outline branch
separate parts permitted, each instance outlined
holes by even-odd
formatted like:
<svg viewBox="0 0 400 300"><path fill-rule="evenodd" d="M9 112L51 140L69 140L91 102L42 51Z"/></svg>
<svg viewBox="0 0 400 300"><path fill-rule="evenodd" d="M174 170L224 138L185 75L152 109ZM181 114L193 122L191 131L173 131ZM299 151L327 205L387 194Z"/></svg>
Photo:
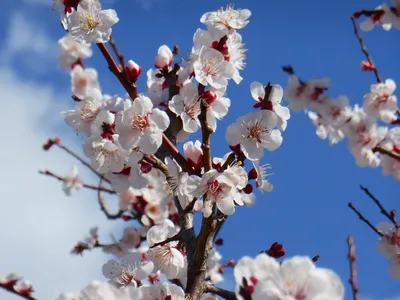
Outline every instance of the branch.
<svg viewBox="0 0 400 300"><path fill-rule="evenodd" d="M78 160L84 165L88 168L94 173L108 183L110 183L110 181L101 174L91 166L91 165L78 155L67 147L59 143L53 143L61 149L65 151L72 156Z"/></svg>
<svg viewBox="0 0 400 300"><path fill-rule="evenodd" d="M175 159L182 169L182 170L191 174L195 173L195 172L188 162L186 160L175 146L168 138L163 132L163 137L162 135L163 141L162 146L166 149L171 156L171 157Z"/></svg>
<svg viewBox="0 0 400 300"><path fill-rule="evenodd" d="M117 78L123 86L128 93L132 100L136 99L139 95L137 91L136 85L129 82L122 71L120 69L111 55L107 48L105 44L101 43L97 44L97 45L99 49L105 58L108 64L109 69Z"/></svg>
<svg viewBox="0 0 400 300"><path fill-rule="evenodd" d="M115 42L113 36L110 36L110 40L109 41L112 48L118 58L119 61L122 68L122 72L124 75L126 79L127 77L126 78L125 68L125 64L124 55L121 53L117 47Z"/></svg>
<svg viewBox="0 0 400 300"><path fill-rule="evenodd" d="M360 220L361 220L365 223L374 231L380 236L385 236L367 219L354 207L352 203L348 203L348 207L354 211L358 216Z"/></svg>
<svg viewBox="0 0 400 300"><path fill-rule="evenodd" d="M86 188L94 190L99 190L112 194L116 194L116 192L112 190L102 187L95 186L82 183L82 185L85 189ZM47 175L57 179L64 182L67 180L63 177L59 176L55 174L51 171L47 170L43 171L39 171L40 174Z"/></svg>
<svg viewBox="0 0 400 300"><path fill-rule="evenodd" d="M378 146L374 148L373 147L373 152L379 152L381 154L386 155L392 158L400 161L400 154L394 152L384 148Z"/></svg>
<svg viewBox="0 0 400 300"><path fill-rule="evenodd" d="M371 56L370 55L358 30L358 26L357 25L355 16L353 15L351 18L351 19L353 26L354 32L360 44L362 52L363 52L366 57L367 61L373 66L374 66L374 69L373 69L376 79L378 83L382 83L382 81L379 73L375 65L372 60Z"/></svg>
<svg viewBox="0 0 400 300"><path fill-rule="evenodd" d="M100 208L104 213L108 219L113 220L121 218L124 211L120 210L119 211L118 213L114 214L110 213L108 209L106 207L104 201L103 193L102 189L103 187L102 185L104 180L102 179L101 179L99 184L98 195L98 202L100 206Z"/></svg>
<svg viewBox="0 0 400 300"><path fill-rule="evenodd" d="M377 198L369 192L369 190L361 185L360 186L360 187L374 202L379 208L381 213L385 216L394 224L396 228L398 228L400 227L396 219L394 214L391 214L385 209Z"/></svg>
<svg viewBox="0 0 400 300"><path fill-rule="evenodd" d="M350 277L349 281L352 288L353 295L353 299L355 300L359 300L359 292L356 280L357 272L355 262L356 261L355 246L353 241L353 237L350 235L347 240L349 252L348 253L348 257L350 265Z"/></svg>
<svg viewBox="0 0 400 300"><path fill-rule="evenodd" d="M208 106L206 102L202 99L200 104L201 108L201 112L199 118L201 124L202 134L202 143L201 147L203 151L203 159L204 171L206 172L210 170L211 170L212 166L211 147L210 138L213 131L212 130L209 126L208 124L207 117L207 112ZM199 94L200 96L203 92L205 87L203 85L199 84Z"/></svg>
<svg viewBox="0 0 400 300"><path fill-rule="evenodd" d="M23 294L18 291L13 287L15 286L9 286L5 284L0 283L0 288L2 288L11 293L15 295L19 296L24 299L33 300L37 300L37 299L33 297L29 294Z"/></svg>
<svg viewBox="0 0 400 300"><path fill-rule="evenodd" d="M230 291L217 287L213 285L206 285L205 290L206 293L211 293L215 295L217 295L227 300L237 300L237 298L234 292Z"/></svg>
<svg viewBox="0 0 400 300"><path fill-rule="evenodd" d="M264 99L262 100L262 104L261 109L268 109L268 105L269 106L271 107L269 98L272 91L272 86L269 81L267 85L267 86L264 87L265 93Z"/></svg>
<svg viewBox="0 0 400 300"><path fill-rule="evenodd" d="M175 241L182 241L182 235L180 230L177 234L161 242L157 243L156 243L148 248L153 248L159 246L163 246L168 243Z"/></svg>

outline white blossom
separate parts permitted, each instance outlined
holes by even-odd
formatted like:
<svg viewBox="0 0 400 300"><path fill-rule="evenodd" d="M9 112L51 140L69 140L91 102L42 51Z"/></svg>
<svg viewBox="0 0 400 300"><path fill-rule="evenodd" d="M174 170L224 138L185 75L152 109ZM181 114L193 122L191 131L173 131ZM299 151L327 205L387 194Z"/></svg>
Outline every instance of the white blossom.
<svg viewBox="0 0 400 300"><path fill-rule="evenodd" d="M89 90L96 89L100 89L98 79L98 75L96 70L92 68L88 68L84 69L80 65L76 65L70 73L71 77L71 82L72 94L76 96L81 99L85 98Z"/></svg>
<svg viewBox="0 0 400 300"><path fill-rule="evenodd" d="M247 9L239 9L235 10L232 5L227 5L226 9L222 8L215 12L210 12L206 13L201 17L200 22L207 25L212 26L224 32L228 32L231 29L238 30L244 28L249 22L247 19L251 16L251 12Z"/></svg>
<svg viewBox="0 0 400 300"><path fill-rule="evenodd" d="M144 285L140 287L140 289L143 295L143 299L148 300L165 300L163 299L172 300L185 300L185 294L182 288L174 284L155 282L154 284L150 285Z"/></svg>
<svg viewBox="0 0 400 300"><path fill-rule="evenodd" d="M66 195L69 196L71 195L72 191L81 189L83 187L83 183L79 177L78 176L78 168L75 166L74 166L69 174L64 178L63 185L63 189Z"/></svg>
<svg viewBox="0 0 400 300"><path fill-rule="evenodd" d="M61 52L58 60L60 63L62 68L65 69L72 68L70 67L80 59L82 60L91 57L93 53L92 49L90 44L82 44L78 43L72 38L70 34L68 34L61 38L58 42L59 47Z"/></svg>

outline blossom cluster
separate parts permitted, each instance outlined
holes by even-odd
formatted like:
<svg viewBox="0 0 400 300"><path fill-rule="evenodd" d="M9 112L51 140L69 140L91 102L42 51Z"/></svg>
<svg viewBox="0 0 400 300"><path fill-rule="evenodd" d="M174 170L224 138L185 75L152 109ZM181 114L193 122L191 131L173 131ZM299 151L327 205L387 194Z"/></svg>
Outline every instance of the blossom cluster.
<svg viewBox="0 0 400 300"><path fill-rule="evenodd" d="M400 279L400 228L391 223L386 222L378 224L377 228L383 235L378 242L378 251L383 255L390 261L390 265L388 271L392 278L396 279Z"/></svg>

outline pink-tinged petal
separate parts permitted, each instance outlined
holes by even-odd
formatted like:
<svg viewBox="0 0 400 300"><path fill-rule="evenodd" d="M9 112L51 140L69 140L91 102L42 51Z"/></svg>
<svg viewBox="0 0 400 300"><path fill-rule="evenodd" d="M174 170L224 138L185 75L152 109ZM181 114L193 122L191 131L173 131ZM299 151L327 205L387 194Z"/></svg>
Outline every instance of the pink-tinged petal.
<svg viewBox="0 0 400 300"><path fill-rule="evenodd" d="M251 94L254 100L259 101L264 98L265 94L264 86L259 82L253 82L252 84L251 82L250 88Z"/></svg>

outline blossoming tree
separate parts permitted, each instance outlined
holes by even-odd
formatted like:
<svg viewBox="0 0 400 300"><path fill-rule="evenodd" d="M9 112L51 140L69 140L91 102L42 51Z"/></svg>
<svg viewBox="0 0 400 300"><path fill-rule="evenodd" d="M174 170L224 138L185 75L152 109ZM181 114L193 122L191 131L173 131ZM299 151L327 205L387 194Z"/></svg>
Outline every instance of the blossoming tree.
<svg viewBox="0 0 400 300"><path fill-rule="evenodd" d="M54 8L59 12L66 35L59 40L61 67L70 70L72 97L76 104L74 108L64 113L66 123L85 138L83 148L87 159L81 158L61 142L60 138L50 139L44 146L45 151L55 146L71 154L99 177L99 185L88 185L80 178L76 167L64 178L48 170L40 172L61 180L66 194L70 195L76 190L84 188L97 190L99 206L108 218L132 221L135 226L126 228L121 238L108 245L100 241L97 228L92 228L86 239L77 243L71 252L77 255L98 247L116 257L103 264L102 270L107 282L93 282L77 293L62 293L58 299L142 299L146 300L215 299L288 299L327 300L344 299L344 286L340 278L331 270L316 267L317 256L312 258L297 256L277 261L286 254L281 244L276 243L254 258L245 256L236 263L231 260L223 263L216 247L224 242L218 236L219 230L237 209L254 204L254 186L262 192L272 192L273 186L267 179L270 167L261 162L265 152L279 150L291 111L306 111L316 128L317 135L333 144L347 138L349 148L358 166L383 167L383 175L390 175L400 181L400 129L394 125L400 123L394 80L382 79L361 38L356 20L362 17L361 29L367 31L379 24L388 31L392 26L400 30L400 1L394 0L392 8L385 4L371 11L363 10L352 15L355 34L366 57L361 64L362 70L374 72L376 81L365 96L363 105L350 107L346 96L332 98L326 94L330 81L324 78L305 81L288 65L282 69L290 75L286 89L277 84L253 82L248 93L256 102L253 109L226 128L226 139L231 151L221 158L212 156L210 137L217 129L218 122L227 115L232 102L226 95L229 80L239 85L242 80L240 72L245 66L245 51L239 31L248 24L251 13L248 9L235 9L231 6L204 14L199 21L205 26L195 32L190 56L178 62L179 48L162 45L155 56L153 69L147 71L147 87L140 93L135 83L142 74L142 68L132 60L126 62L111 36L112 28L119 20L114 10L102 10L99 0L55 0ZM400 278L400 228L393 210L389 212L367 189L363 189L390 222L374 226L349 202L349 207L371 228L379 235L378 250L391 261L389 271L395 280ZM92 56L94 45L99 49L109 67L126 91L126 95L109 96L101 90L96 70L85 65L84 60ZM0 287L27 299L35 299L31 285L12 273L0 279ZM353 239L348 236L351 282L354 299L359 298L355 275L355 259ZM215 286L223 279L223 270L233 266L236 286L233 292ZM112 214L104 204L103 193L119 195L119 211ZM202 215L201 228L197 236L194 230L194 214ZM201 130L201 141L190 140L191 134ZM289 107L282 106L283 97L289 102ZM183 151L177 149L181 143Z"/></svg>

